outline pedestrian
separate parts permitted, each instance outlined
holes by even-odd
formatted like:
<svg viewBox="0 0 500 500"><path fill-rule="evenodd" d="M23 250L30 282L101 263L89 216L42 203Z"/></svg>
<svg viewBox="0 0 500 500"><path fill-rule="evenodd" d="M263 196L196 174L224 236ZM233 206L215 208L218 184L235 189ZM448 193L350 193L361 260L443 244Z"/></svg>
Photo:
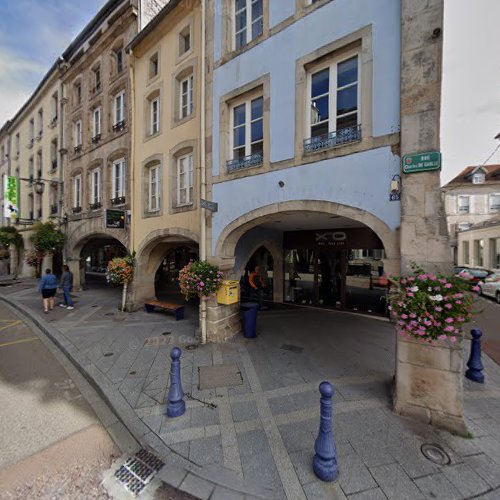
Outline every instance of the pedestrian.
<svg viewBox="0 0 500 500"><path fill-rule="evenodd" d="M70 310L74 310L74 303L71 296L71 292L73 287L73 274L67 265L63 265L63 272L61 278L60 287L62 288L64 296L64 303L59 306L64 307Z"/></svg>
<svg viewBox="0 0 500 500"><path fill-rule="evenodd" d="M57 280L55 276L50 269L46 269L45 274L41 279L39 285L39 290L42 294L44 311L45 314L48 314L49 310L53 310L54 306L54 299L57 289Z"/></svg>
<svg viewBox="0 0 500 500"><path fill-rule="evenodd" d="M260 271L260 266L255 266L254 270L251 274L250 272L249 283L252 290L252 294L257 300L259 304L259 309L261 310L263 309L264 289L266 286L266 282Z"/></svg>

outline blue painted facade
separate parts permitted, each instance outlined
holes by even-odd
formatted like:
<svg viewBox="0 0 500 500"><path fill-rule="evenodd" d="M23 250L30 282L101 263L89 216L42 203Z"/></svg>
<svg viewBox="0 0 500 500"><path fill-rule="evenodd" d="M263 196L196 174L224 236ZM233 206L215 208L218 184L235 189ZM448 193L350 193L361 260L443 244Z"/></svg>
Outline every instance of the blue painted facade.
<svg viewBox="0 0 500 500"><path fill-rule="evenodd" d="M296 86L295 76L297 60L324 46L371 25L373 70L372 85L372 137L384 136L399 131L400 121L400 0L334 0L321 6L277 33L214 70L213 101L214 117L213 140L213 175L218 176L225 167L221 162L219 151L219 104L222 96L265 75L270 74L270 163L292 159L295 153L295 125L297 113L295 104ZM400 158L387 146L367 151L261 174L255 169L246 177L213 184L213 200L219 203L219 212L213 215L212 236L212 251L214 251L219 237L226 226L239 217L260 207L283 201L300 200L321 200L339 203L369 211L388 225L390 229L396 229L400 223L400 204L389 200L389 188L391 177L399 172ZM295 14L296 0L269 0L269 29ZM216 15L214 21L214 61L219 61L222 51L221 15ZM216 12L221 12L221 0L215 0ZM283 189L278 186L279 180L285 183Z"/></svg>

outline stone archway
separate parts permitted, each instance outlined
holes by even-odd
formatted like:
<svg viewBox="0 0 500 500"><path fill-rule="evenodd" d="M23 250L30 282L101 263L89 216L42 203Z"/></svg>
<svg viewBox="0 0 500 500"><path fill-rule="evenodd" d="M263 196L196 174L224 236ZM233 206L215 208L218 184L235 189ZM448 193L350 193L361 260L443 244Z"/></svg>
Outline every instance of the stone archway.
<svg viewBox="0 0 500 500"><path fill-rule="evenodd" d="M157 270L168 251L180 246L186 246L196 251L198 248L198 236L194 233L183 228L166 228L152 231L141 243L137 251L136 258L136 266L134 276L134 280L130 289L128 300L128 308L132 310L136 310L142 307L145 300L155 297L155 283L154 278Z"/></svg>

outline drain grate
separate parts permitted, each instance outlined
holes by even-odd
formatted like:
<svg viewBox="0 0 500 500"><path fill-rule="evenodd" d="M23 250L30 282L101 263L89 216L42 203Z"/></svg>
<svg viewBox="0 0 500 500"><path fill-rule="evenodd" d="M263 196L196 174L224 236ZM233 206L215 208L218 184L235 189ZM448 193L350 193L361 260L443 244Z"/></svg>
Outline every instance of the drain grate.
<svg viewBox="0 0 500 500"><path fill-rule="evenodd" d="M425 458L434 463L443 466L451 464L451 458L441 446L437 444L432 444L426 443L421 446L421 451L425 457Z"/></svg>
<svg viewBox="0 0 500 500"><path fill-rule="evenodd" d="M280 349L285 350L287 350L296 353L301 353L303 349L305 348L294 345L289 344L285 344L281 346Z"/></svg>
<svg viewBox="0 0 500 500"><path fill-rule="evenodd" d="M127 490L136 495L139 495L162 467L164 464L160 459L145 449L141 449L134 457L130 457L115 473L114 476Z"/></svg>

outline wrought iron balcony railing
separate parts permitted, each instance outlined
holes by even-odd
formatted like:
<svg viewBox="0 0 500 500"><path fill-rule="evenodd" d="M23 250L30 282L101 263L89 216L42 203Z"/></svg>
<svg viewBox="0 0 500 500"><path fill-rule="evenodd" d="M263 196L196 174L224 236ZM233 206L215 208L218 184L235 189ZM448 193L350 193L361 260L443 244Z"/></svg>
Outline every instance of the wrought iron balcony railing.
<svg viewBox="0 0 500 500"><path fill-rule="evenodd" d="M332 132L318 136L309 138L304 140L304 151L309 153L326 149L354 142L361 141L361 125L356 125L354 126L345 128Z"/></svg>
<svg viewBox="0 0 500 500"><path fill-rule="evenodd" d="M75 154L79 154L80 153L82 149L82 145L78 145L74 147L74 152Z"/></svg>
<svg viewBox="0 0 500 500"><path fill-rule="evenodd" d="M239 158L227 161L226 166L228 172L232 172L237 171L248 168L253 167L259 166L263 164L263 155L259 153L260 154L254 154Z"/></svg>
<svg viewBox="0 0 500 500"><path fill-rule="evenodd" d="M113 125L113 131L120 131L124 129L125 127L125 120L121 120Z"/></svg>
<svg viewBox="0 0 500 500"><path fill-rule="evenodd" d="M112 205L117 205L124 204L125 202L125 196L120 196L122 197L117 197L113 198L110 200Z"/></svg>
<svg viewBox="0 0 500 500"><path fill-rule="evenodd" d="M82 209L82 207L80 206L75 206L72 208L72 212L75 214L81 213Z"/></svg>
<svg viewBox="0 0 500 500"><path fill-rule="evenodd" d="M102 203L100 202L94 202L96 203L91 203L90 205L90 209L92 210L96 210L102 207Z"/></svg>
<svg viewBox="0 0 500 500"><path fill-rule="evenodd" d="M101 135L100 133L93 136L91 140L93 144L97 144L100 140L101 139Z"/></svg>

